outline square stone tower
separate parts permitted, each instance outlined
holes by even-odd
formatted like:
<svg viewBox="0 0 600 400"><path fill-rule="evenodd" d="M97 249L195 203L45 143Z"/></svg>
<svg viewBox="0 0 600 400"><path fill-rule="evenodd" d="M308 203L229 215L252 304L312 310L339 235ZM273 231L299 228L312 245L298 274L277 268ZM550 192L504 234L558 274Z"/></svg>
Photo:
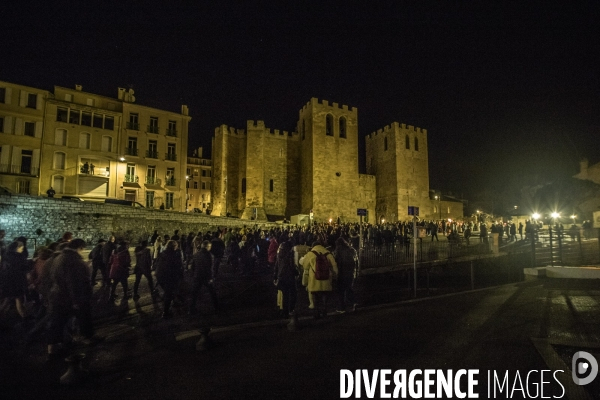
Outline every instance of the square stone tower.
<svg viewBox="0 0 600 400"><path fill-rule="evenodd" d="M389 220L406 220L411 218L408 214L408 206L416 206L420 208L420 217L431 214L432 207L429 195L428 153L427 130L396 122L366 137L367 174L375 175L377 183L376 190L376 221Z"/></svg>
<svg viewBox="0 0 600 400"><path fill-rule="evenodd" d="M360 195L359 188L358 157L358 121L356 108L349 108L345 105L340 106L336 103L330 104L325 99L321 102L313 97L299 112L298 130L300 138L300 185L301 213L307 214L312 210L316 221L337 220L338 216L342 221L357 221L356 210Z"/></svg>

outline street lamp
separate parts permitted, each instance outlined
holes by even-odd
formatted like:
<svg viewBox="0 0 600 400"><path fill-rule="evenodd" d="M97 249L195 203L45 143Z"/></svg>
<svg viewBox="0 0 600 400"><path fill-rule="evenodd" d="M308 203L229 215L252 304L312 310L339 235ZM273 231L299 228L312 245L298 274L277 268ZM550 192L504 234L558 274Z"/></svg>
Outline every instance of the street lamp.
<svg viewBox="0 0 600 400"><path fill-rule="evenodd" d="M440 221L441 219L441 196L442 195L438 196L436 194L435 199L438 200L439 216Z"/></svg>
<svg viewBox="0 0 600 400"><path fill-rule="evenodd" d="M189 182L190 176L188 175L185 176L186 182L186 204L185 211L187 214L188 210L188 206L189 196L188 192L189 188Z"/></svg>

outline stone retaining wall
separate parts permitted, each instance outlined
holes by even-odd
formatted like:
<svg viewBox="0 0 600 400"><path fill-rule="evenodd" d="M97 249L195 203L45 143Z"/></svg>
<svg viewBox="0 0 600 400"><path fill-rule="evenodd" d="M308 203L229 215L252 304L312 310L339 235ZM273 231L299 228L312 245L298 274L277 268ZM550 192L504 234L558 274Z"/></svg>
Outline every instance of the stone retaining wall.
<svg viewBox="0 0 600 400"><path fill-rule="evenodd" d="M98 239L107 237L112 234L133 244L147 238L156 230L161 234L172 234L177 228L183 233L214 230L218 227L228 227L255 226L249 221L242 221L238 219L162 210L154 210L109 204L17 195L8 196L0 194L0 229L4 229L8 240L21 236L36 238L38 244L56 240L68 231L73 232L74 237L84 239L89 244L96 243ZM261 227L274 226L278 224L264 222L257 225Z"/></svg>

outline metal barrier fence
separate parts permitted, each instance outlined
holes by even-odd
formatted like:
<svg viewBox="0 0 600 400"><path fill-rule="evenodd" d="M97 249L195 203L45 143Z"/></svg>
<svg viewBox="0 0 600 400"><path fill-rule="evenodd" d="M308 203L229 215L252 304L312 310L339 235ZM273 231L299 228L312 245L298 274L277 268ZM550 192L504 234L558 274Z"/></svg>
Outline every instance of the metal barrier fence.
<svg viewBox="0 0 600 400"><path fill-rule="evenodd" d="M533 266L550 265L574 265L595 264L600 262L600 249L598 239L598 230L594 229L558 230L558 229L550 228L538 231L537 239L533 245L535 250L535 256L532 262Z"/></svg>
<svg viewBox="0 0 600 400"><path fill-rule="evenodd" d="M481 255L491 253L490 241L479 241L480 238L472 239L468 242L463 238L457 241L435 241L418 239L417 246L417 263L457 258L461 257ZM364 246L361 255L361 269L363 269L410 264L414 263L414 242L398 243L397 242L376 246L369 244Z"/></svg>

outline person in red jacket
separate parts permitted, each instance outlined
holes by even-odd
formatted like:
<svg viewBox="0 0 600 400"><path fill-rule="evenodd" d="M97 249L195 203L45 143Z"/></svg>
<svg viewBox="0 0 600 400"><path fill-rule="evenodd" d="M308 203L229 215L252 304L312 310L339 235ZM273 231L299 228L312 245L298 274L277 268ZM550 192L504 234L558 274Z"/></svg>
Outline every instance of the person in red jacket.
<svg viewBox="0 0 600 400"><path fill-rule="evenodd" d="M277 260L277 253L279 248L279 244L277 240L276 239L274 234L271 234L269 237L268 259L268 261L269 265L273 267L275 264Z"/></svg>
<svg viewBox="0 0 600 400"><path fill-rule="evenodd" d="M129 269L131 265L131 260L127 244L123 241L121 241L118 248L113 253L109 261L110 271L109 276L112 281L111 290L109 301L114 301L116 298L116 288L119 282L121 283L123 290L123 297L126 301L128 298L128 286L127 281L129 274Z"/></svg>

